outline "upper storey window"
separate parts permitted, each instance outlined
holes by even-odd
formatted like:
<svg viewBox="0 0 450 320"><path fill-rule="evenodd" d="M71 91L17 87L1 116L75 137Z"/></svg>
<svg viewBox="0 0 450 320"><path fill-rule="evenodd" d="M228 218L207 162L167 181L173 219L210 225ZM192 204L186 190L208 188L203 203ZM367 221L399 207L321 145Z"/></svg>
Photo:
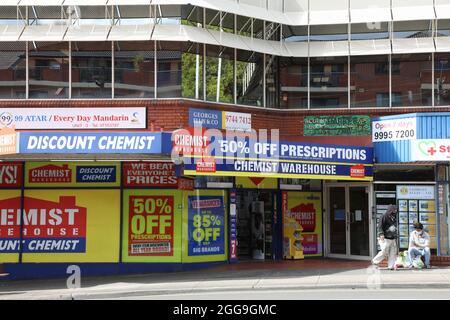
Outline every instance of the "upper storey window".
<svg viewBox="0 0 450 320"><path fill-rule="evenodd" d="M401 21L393 23L393 39L403 39L422 38L433 37L433 32L432 21L428 20L424 20L420 21Z"/></svg>
<svg viewBox="0 0 450 320"><path fill-rule="evenodd" d="M438 20L437 23L437 29L436 36L439 37L446 37L450 36L450 19L446 19L444 20Z"/></svg>
<svg viewBox="0 0 450 320"><path fill-rule="evenodd" d="M388 39L390 38L389 33L389 26L388 22L375 22L371 23L359 23L351 25L351 40L371 40Z"/></svg>
<svg viewBox="0 0 450 320"><path fill-rule="evenodd" d="M310 26L310 41L343 41L348 40L348 25L319 25L315 26Z"/></svg>
<svg viewBox="0 0 450 320"><path fill-rule="evenodd" d="M308 27L306 26L295 26L283 25L283 39L288 42L307 42L308 40Z"/></svg>
<svg viewBox="0 0 450 320"><path fill-rule="evenodd" d="M21 26L25 25L25 20L19 18L20 16L25 14L25 10L23 7L11 6L2 6L0 12L0 25L11 25L16 26L20 25Z"/></svg>

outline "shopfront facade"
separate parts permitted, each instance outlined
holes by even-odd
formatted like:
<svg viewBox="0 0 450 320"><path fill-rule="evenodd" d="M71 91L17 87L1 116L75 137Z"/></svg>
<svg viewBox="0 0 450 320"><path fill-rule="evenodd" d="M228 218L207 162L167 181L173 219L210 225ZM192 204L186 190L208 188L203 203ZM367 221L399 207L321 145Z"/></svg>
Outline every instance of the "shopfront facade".
<svg viewBox="0 0 450 320"><path fill-rule="evenodd" d="M421 203L432 212L431 198L399 199L396 187L423 186L435 189L436 231L436 255L450 251L445 229L450 174L446 161L386 159L385 155L410 152L398 141L362 161L354 161L353 152L369 149L385 138L384 133L371 140L371 118L408 113L446 111L450 100L445 79L450 77L449 18L442 1L419 0L412 4L407 1L252 0L194 1L131 1L96 0L89 4L83 1L8 1L0 6L0 128L15 129L21 150L8 144L8 138L0 138L0 201L7 202L0 218L0 259L11 276L65 275L67 264L79 263L92 274L177 270L252 259L298 259L311 256L367 260L376 253L375 228L377 217L390 203L405 200L407 219L416 200L419 220ZM191 130L200 125L205 129L242 132L268 130L270 139L263 138L259 155L247 155L245 141L223 139L233 151L224 165L207 159L198 167L173 163L173 141L164 138L181 129ZM302 156L297 152L306 146L352 150L346 162L329 155ZM285 155L272 162L270 130L277 130L278 141L286 147ZM23 250L38 238L26 238L46 236L35 253ZM65 212L73 225L70 230L58 210ZM414 139L409 130L399 133L405 140ZM421 138L448 139L446 134ZM80 219L73 209L87 214Z"/></svg>
<svg viewBox="0 0 450 320"><path fill-rule="evenodd" d="M399 212L399 246L401 251L408 248L409 234L413 229L413 222L421 222L424 226L424 230L428 232L431 238L430 248L433 255L440 256L448 256L449 241L448 236L449 229L448 212L448 160L447 153L449 113L416 113L394 116L379 117L373 120L373 129L374 151L376 162L374 173L374 187L377 222L389 204L397 204Z"/></svg>
<svg viewBox="0 0 450 320"><path fill-rule="evenodd" d="M173 132L67 131L36 131L19 131L16 137L16 153L4 155L6 159L0 164L1 178L0 202L1 242L1 262L11 279L62 276L70 265L75 264L81 267L87 275L138 272L181 270L210 266L219 263L233 263L250 259L273 260L331 256L332 252L327 250L336 241L327 242L336 231L326 226L328 219L324 217L325 200L329 196L332 181L348 187L348 193L357 190L356 186L363 186L364 193L372 178L372 148L366 147L320 144L316 143L261 141L247 140L250 150L260 149L254 159L244 150L228 153L228 162L220 164L220 157L215 157L214 172L208 172L202 162L210 156L197 158L189 165L186 154L182 164L172 158L180 143L184 149L197 146L196 142L208 140L191 137L177 138L178 130ZM218 145L239 145L238 140L226 140ZM366 209L351 207L347 210L359 210L359 216L365 216ZM144 157L138 160L126 159L128 154ZM355 197L350 195L348 205L354 204ZM260 162L270 162L270 166L259 166Z"/></svg>

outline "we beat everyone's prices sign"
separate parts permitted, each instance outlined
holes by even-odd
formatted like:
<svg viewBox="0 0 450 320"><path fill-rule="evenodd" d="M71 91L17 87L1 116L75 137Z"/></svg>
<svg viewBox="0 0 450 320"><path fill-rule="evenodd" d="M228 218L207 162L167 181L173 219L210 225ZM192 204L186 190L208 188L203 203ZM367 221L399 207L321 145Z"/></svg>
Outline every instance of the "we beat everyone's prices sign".
<svg viewBox="0 0 450 320"><path fill-rule="evenodd" d="M66 252L77 253L86 252L86 230L87 208L76 205L76 196L61 196L58 202L51 201L29 197L25 197L24 202L24 210L21 209L21 198L17 197L6 199L0 201L0 253L12 253L19 252L20 248L24 253L49 253ZM22 224L22 246L20 242L21 218L23 219Z"/></svg>
<svg viewBox="0 0 450 320"><path fill-rule="evenodd" d="M178 184L178 179L176 175L176 164L169 162L132 162L130 163L124 163L123 168L123 183L125 187L176 187Z"/></svg>
<svg viewBox="0 0 450 320"><path fill-rule="evenodd" d="M174 252L174 196L153 195L151 196L129 196L129 203L128 252L128 256L173 256Z"/></svg>
<svg viewBox="0 0 450 320"><path fill-rule="evenodd" d="M20 188L22 184L23 175L22 170L23 163L9 163L5 162L0 164L0 188Z"/></svg>

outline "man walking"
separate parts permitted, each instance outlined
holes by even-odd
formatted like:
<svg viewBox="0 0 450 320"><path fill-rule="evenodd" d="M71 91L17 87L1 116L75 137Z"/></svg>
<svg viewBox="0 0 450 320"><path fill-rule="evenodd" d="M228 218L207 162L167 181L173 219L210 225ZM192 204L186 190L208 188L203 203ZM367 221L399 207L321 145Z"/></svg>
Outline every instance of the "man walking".
<svg viewBox="0 0 450 320"><path fill-rule="evenodd" d="M379 229L378 236L379 234L378 242L380 246L381 250L372 260L372 264L378 266L384 259L386 256L388 259L388 269L394 270L396 258L398 252L397 243L397 236L398 238L397 229L397 207L394 205L389 205L385 213L382 217L379 224L378 229Z"/></svg>

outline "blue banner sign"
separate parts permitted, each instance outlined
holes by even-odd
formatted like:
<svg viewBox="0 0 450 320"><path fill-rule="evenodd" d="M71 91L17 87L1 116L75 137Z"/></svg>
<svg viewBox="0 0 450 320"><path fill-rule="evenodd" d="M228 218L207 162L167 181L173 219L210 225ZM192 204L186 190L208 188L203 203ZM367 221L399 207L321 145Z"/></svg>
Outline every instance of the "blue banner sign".
<svg viewBox="0 0 450 320"><path fill-rule="evenodd" d="M163 133L145 132L138 132L134 133L126 132L110 132L106 133L102 132L20 132L19 153L82 153L86 154L105 153L142 153L157 154L171 151L166 148L167 144L170 146L170 135L164 135L164 148L163 145Z"/></svg>
<svg viewBox="0 0 450 320"><path fill-rule="evenodd" d="M371 181L373 174L373 148L365 147L320 144L297 142L261 142L246 138L226 139L218 137L210 139L205 145L202 154L192 154L184 155L185 162L184 166L186 175L249 176L258 176L278 178L329 179L344 180L362 180Z"/></svg>
<svg viewBox="0 0 450 320"><path fill-rule="evenodd" d="M76 182L82 182L90 183L94 182L99 183L116 182L116 166L76 166Z"/></svg>
<svg viewBox="0 0 450 320"><path fill-rule="evenodd" d="M218 111L202 109L198 109L190 108L189 111L189 127L196 127L200 126L204 128L208 128L221 129L222 127L222 112Z"/></svg>

